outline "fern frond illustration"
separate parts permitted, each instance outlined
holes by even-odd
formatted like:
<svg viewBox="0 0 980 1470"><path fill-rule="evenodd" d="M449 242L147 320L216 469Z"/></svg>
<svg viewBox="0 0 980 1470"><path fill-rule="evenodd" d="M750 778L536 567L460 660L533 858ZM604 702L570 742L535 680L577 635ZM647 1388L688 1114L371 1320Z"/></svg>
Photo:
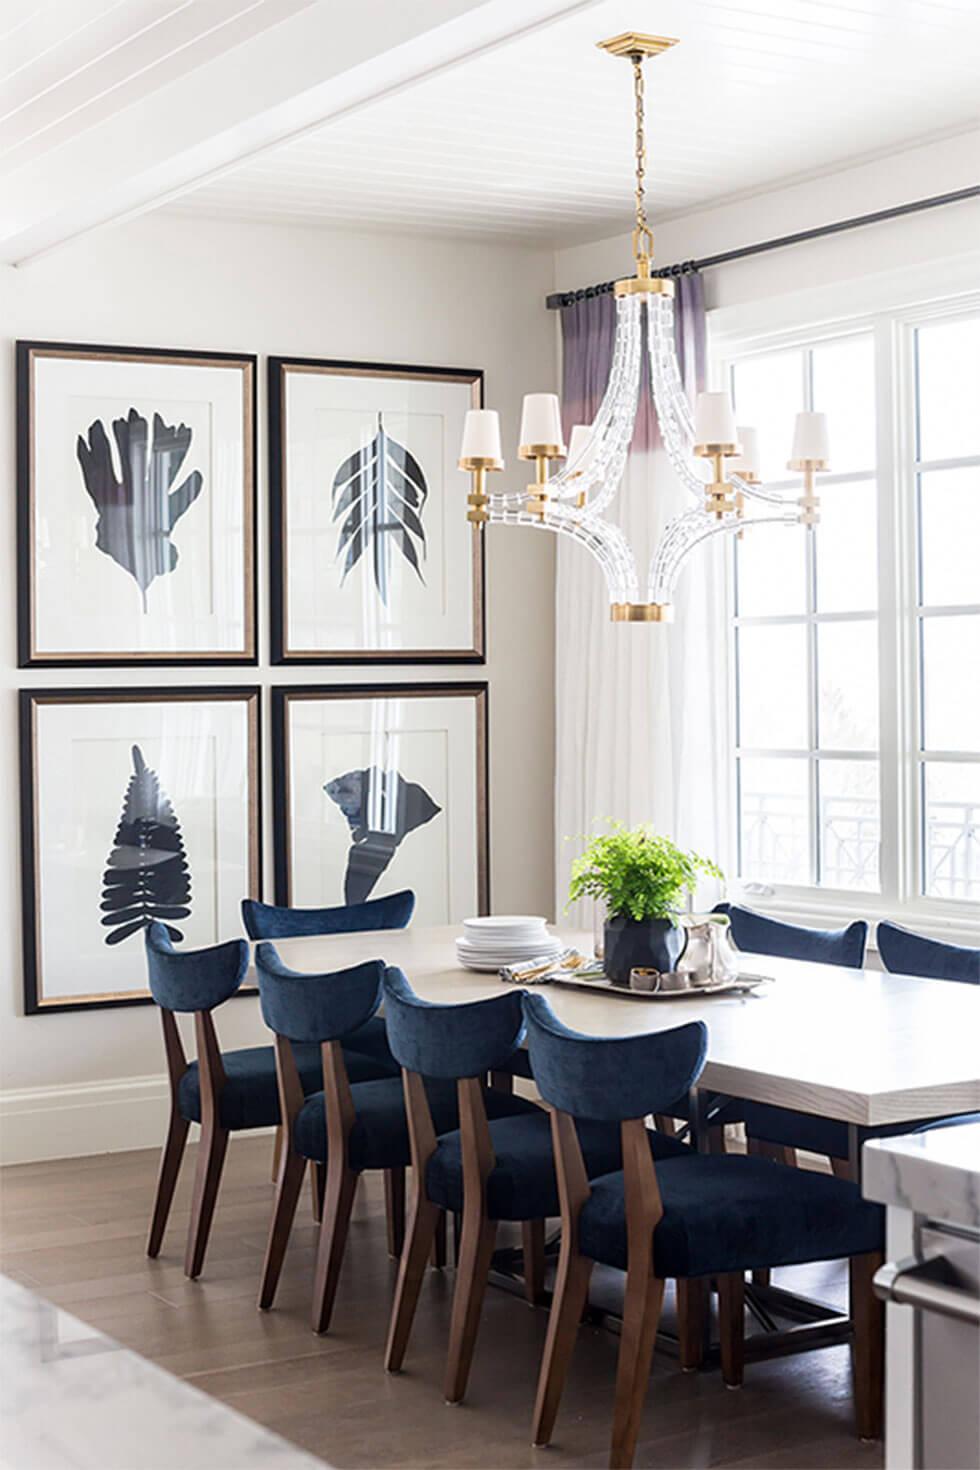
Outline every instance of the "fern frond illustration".
<svg viewBox="0 0 980 1470"><path fill-rule="evenodd" d="M371 442L345 460L335 474L332 489L333 521L344 518L339 532L336 556L344 558L341 583L367 552L371 553L375 585L383 603L388 605L392 550L397 548L425 585L418 552L425 556L426 538L421 519L428 491L425 475L412 453L387 433L379 412L377 432Z"/></svg>
<svg viewBox="0 0 980 1470"><path fill-rule="evenodd" d="M146 764L139 746L132 746L133 773L128 783L121 816L103 878L102 925L114 929L105 939L106 945L117 945L155 920L164 921L187 918L190 914L191 881L178 822L170 801L161 789L158 776ZM181 931L168 922L167 931L176 942L183 938Z"/></svg>
<svg viewBox="0 0 980 1470"><path fill-rule="evenodd" d="M399 772L372 767L348 772L325 784L324 790L341 811L349 826L351 838L345 877L344 899L349 904L366 900L405 837L437 816L441 810L421 785L405 780Z"/></svg>
<svg viewBox="0 0 980 1470"><path fill-rule="evenodd" d="M147 420L132 407L127 417L114 420L111 427L117 447L121 478L116 476L110 443L101 419L91 423L87 438L78 435L76 452L86 489L98 513L95 545L132 576L141 592L143 612L147 611L146 592L156 577L175 570L179 553L170 538L176 523L200 494L204 477L196 469L174 488L192 441L192 430L186 424L170 425L154 412L152 440L148 436Z"/></svg>

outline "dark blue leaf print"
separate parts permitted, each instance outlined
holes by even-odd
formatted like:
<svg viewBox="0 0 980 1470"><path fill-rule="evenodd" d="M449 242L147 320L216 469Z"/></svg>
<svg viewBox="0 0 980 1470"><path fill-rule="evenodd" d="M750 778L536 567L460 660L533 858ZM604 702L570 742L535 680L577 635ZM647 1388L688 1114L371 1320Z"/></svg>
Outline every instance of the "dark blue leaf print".
<svg viewBox="0 0 980 1470"><path fill-rule="evenodd" d="M419 558L419 548L425 554L426 538L421 519L428 493L426 478L414 455L386 432L380 412L377 432L370 443L347 458L334 475L332 491L333 521L343 518L338 537L337 556L343 559L342 583L367 550L371 551L374 582L383 603L388 606L392 548L398 549L425 585Z"/></svg>
<svg viewBox="0 0 980 1470"><path fill-rule="evenodd" d="M87 440L79 434L76 451L87 491L98 512L95 545L131 575L140 589L145 613L147 589L156 577L174 570L179 555L170 538L175 525L202 491L203 475L195 470L173 490L192 441L192 431L186 424L170 425L154 412L152 442L148 438L148 422L132 407L127 417L113 420L112 429L118 452L121 478L116 477L110 444L101 419L91 423Z"/></svg>

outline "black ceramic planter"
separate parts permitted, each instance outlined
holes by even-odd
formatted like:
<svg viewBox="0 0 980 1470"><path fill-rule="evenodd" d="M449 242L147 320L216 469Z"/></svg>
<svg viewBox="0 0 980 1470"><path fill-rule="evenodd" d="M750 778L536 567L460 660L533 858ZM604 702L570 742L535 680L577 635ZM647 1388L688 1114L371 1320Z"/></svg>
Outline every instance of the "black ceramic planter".
<svg viewBox="0 0 980 1470"><path fill-rule="evenodd" d="M685 936L682 928L669 919L634 920L617 914L607 919L604 930L604 970L607 977L616 984L629 986L631 970L635 968L652 968L662 972L674 970L683 949Z"/></svg>

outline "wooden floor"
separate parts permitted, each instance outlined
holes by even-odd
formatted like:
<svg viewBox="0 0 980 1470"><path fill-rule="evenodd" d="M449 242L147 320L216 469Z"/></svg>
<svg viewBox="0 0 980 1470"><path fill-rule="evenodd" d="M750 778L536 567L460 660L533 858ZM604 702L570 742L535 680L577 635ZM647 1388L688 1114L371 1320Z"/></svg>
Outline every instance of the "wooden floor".
<svg viewBox="0 0 980 1470"><path fill-rule="evenodd" d="M429 1272L403 1374L391 1378L382 1371L382 1349L395 1267L385 1253L383 1203L375 1179L362 1180L331 1332L318 1339L307 1325L315 1233L304 1194L274 1311L259 1314L254 1301L272 1198L270 1138L232 1139L204 1276L194 1284L184 1279L181 1262L195 1149L190 1148L162 1255L150 1262L143 1251L157 1162L156 1153L142 1152L6 1168L0 1174L0 1269L163 1367L339 1467L586 1467L606 1465L618 1338L597 1327L583 1327L552 1448L535 1452L529 1445L529 1422L547 1315L502 1290L489 1290L466 1403L447 1408L441 1390L453 1271ZM726 1392L717 1372L684 1375L666 1355L656 1359L636 1463L638 1467L752 1467L758 1470L879 1470L882 1449L859 1443L852 1433L848 1351L837 1346L791 1359L748 1365L743 1390ZM817 1282L826 1297L840 1294L840 1272L834 1266ZM161 1470L170 1463L162 1445L133 1470Z"/></svg>

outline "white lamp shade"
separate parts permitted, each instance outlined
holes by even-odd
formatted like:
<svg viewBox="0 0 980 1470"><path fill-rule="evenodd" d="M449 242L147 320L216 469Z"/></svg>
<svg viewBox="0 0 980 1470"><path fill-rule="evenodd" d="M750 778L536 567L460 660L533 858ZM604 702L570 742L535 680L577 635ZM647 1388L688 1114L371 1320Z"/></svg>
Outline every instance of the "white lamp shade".
<svg viewBox="0 0 980 1470"><path fill-rule="evenodd" d="M724 392L700 392L697 397L695 409L695 441L698 445L721 444L738 444L733 407L728 394Z"/></svg>
<svg viewBox="0 0 980 1470"><path fill-rule="evenodd" d="M592 429L590 425L576 424L571 429L568 448L568 462L571 467L579 458L583 456L591 440Z"/></svg>
<svg viewBox="0 0 980 1470"><path fill-rule="evenodd" d="M536 393L524 395L519 442L521 446L557 446L563 450L563 445L559 399L555 393Z"/></svg>
<svg viewBox="0 0 980 1470"><path fill-rule="evenodd" d="M728 462L728 468L734 472L760 477L760 456L758 431L754 427L738 426L736 430L737 441L740 446L740 454Z"/></svg>
<svg viewBox="0 0 980 1470"><path fill-rule="evenodd" d="M790 468L802 467L803 461L817 461L828 465L830 456L828 427L826 414L818 412L799 412L796 417L790 464Z"/></svg>
<svg viewBox="0 0 980 1470"><path fill-rule="evenodd" d="M500 419L498 411L485 409L475 409L466 411L464 422L460 455L461 459L483 459L494 460L503 463L501 448Z"/></svg>

